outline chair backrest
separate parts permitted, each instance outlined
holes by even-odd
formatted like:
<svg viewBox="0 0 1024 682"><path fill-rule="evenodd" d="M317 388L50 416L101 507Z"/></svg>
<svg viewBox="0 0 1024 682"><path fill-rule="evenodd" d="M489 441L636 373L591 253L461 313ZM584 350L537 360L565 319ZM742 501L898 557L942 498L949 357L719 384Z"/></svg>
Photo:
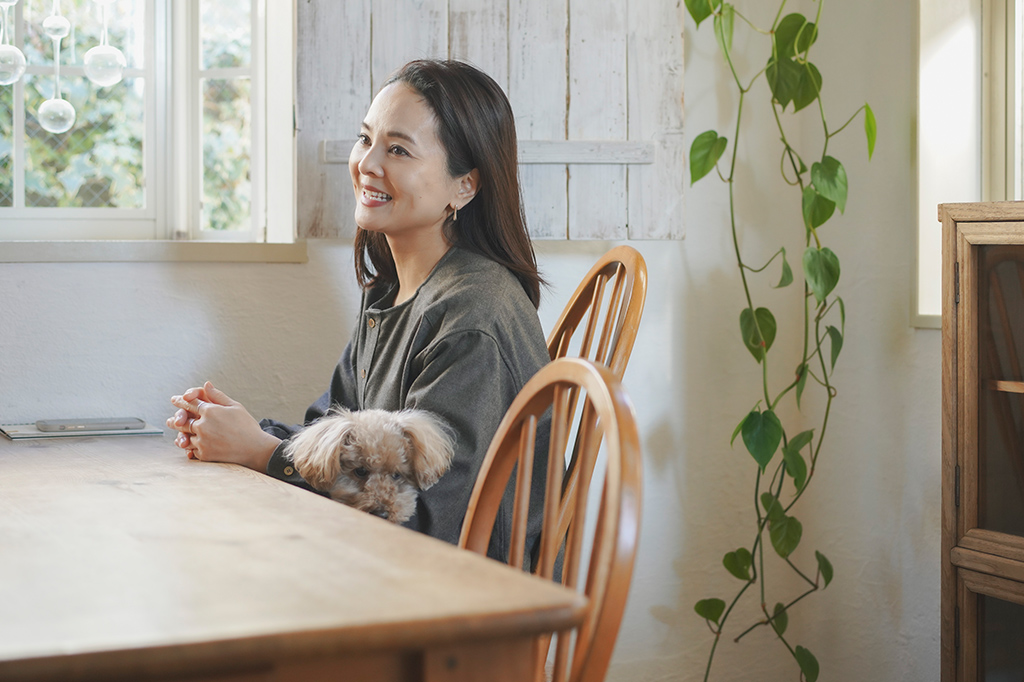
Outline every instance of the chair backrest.
<svg viewBox="0 0 1024 682"><path fill-rule="evenodd" d="M645 260L635 248L623 245L611 249L598 260L579 284L548 337L548 349L551 359L572 356L588 358L609 368L618 379L622 379L637 335L646 297L647 273ZM576 447L570 453L565 472L559 525L561 534L565 536L572 521L580 472L576 459ZM565 417L570 429L576 418L577 398L571 393ZM585 413L580 416L578 427L589 417Z"/></svg>
<svg viewBox="0 0 1024 682"><path fill-rule="evenodd" d="M604 678L621 622L631 578L640 527L642 462L635 418L631 404L620 383L608 368L583 359L563 358L549 363L524 386L504 417L490 445L473 490L461 534L459 546L486 555L500 504L514 471L517 475L508 565L522 567L526 551L528 514L537 428L549 407L552 411L543 522L535 573L554 580L564 540L559 525L563 464L569 436L565 414L571 392L583 397L586 418L579 444L578 461L583 472L575 502L575 520L564 543L560 577L563 585L584 592L588 601L586 618L577 630L556 635L553 681L596 682ZM589 525L594 532L586 568L582 566L586 520L592 478L602 439L606 456L604 483L595 519ZM537 679L542 679L550 642L545 638L538 641L536 652Z"/></svg>
<svg viewBox="0 0 1024 682"><path fill-rule="evenodd" d="M647 284L646 264L641 254L634 248L624 245L611 249L599 259L579 284L548 337L548 351L552 360L570 355L587 358L607 366L621 380L633 347L645 303ZM600 333L594 341L600 323ZM578 341L575 337L581 331Z"/></svg>

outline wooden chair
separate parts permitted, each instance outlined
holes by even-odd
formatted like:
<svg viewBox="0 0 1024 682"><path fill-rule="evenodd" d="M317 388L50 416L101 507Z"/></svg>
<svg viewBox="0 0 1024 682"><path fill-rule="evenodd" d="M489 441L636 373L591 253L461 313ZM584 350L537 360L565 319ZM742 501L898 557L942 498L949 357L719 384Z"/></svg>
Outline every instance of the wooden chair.
<svg viewBox="0 0 1024 682"><path fill-rule="evenodd" d="M645 302L647 283L646 264L641 254L630 246L618 246L602 256L583 279L573 294L548 338L548 349L551 360L571 355L588 358L608 366L618 378L622 378L634 344ZM601 327L596 347L593 340L599 323ZM581 329L582 334L574 346L576 332ZM613 284L609 292L606 287L610 280Z"/></svg>
<svg viewBox="0 0 1024 682"><path fill-rule="evenodd" d="M543 521L535 574L553 580L564 539L558 527L562 482L562 464L570 435L565 417L571 392L581 396L586 406L577 456L582 473L575 502L575 520L565 541L560 578L565 586L582 591L588 599L586 618L577 631L558 633L552 674L555 682L597 682L603 679L619 629L629 587L640 528L642 463L635 417L630 402L619 381L609 369L585 359L561 358L545 366L525 385L505 415L488 450L473 491L461 534L459 546L486 555L500 504L513 472L517 472L508 565L523 567L527 545L527 523L537 427L549 408L552 412ZM607 460L599 507L591 526L594 532L585 574L581 576L588 500L602 435ZM541 638L535 650L536 679L542 680L550 643L548 638Z"/></svg>
<svg viewBox="0 0 1024 682"><path fill-rule="evenodd" d="M549 336L547 343L551 360L571 356L587 358L607 366L618 379L622 379L637 335L646 297L647 273L645 260L636 249L624 245L613 248L600 258L578 285ZM576 461L579 442L567 458L558 531L564 538L572 521L576 491L580 474ZM577 396L570 393L569 408L565 414L566 423L572 425L576 416ZM589 416L582 414L577 429L586 420ZM594 341L599 327L600 333Z"/></svg>

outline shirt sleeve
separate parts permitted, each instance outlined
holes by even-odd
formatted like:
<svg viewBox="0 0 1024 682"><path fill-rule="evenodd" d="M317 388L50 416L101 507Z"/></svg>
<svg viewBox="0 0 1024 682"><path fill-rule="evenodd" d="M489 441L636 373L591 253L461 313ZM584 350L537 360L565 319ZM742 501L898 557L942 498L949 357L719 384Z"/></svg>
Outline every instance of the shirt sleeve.
<svg viewBox="0 0 1024 682"><path fill-rule="evenodd" d="M348 343L334 371L329 389L307 408L303 425L290 425L271 419L263 419L259 423L263 430L281 439L282 443L275 449L268 464L266 474L308 490L314 490L294 469L284 454L285 445L297 432L326 414L333 405L340 405L352 410L357 409L352 343Z"/></svg>
<svg viewBox="0 0 1024 682"><path fill-rule="evenodd" d="M405 407L430 411L442 417L455 433L454 456L450 470L433 486L419 493L416 514L406 522L405 526L453 544L457 544L472 491L486 452L500 422L519 390L513 371L507 366L497 343L490 335L480 331L462 331L441 340L423 352L422 365L412 382Z"/></svg>

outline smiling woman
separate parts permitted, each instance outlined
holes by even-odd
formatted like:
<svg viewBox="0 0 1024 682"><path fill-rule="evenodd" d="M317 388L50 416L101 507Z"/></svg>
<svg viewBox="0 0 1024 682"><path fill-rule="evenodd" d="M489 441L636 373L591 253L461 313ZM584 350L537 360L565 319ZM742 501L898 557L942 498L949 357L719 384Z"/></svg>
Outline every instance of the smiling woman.
<svg viewBox="0 0 1024 682"><path fill-rule="evenodd" d="M241 464L305 488L314 489L290 457L288 442L334 410L423 410L451 429L455 448L450 470L419 496L407 526L451 543L457 542L473 485L492 437L516 395L549 358L537 311L540 280L522 212L517 174L515 123L506 96L492 79L467 63L426 59L408 64L384 84L368 110L350 157L357 226L356 265L363 292L360 319L325 392L307 411L304 426L255 419L239 404L207 382L171 399L179 410L166 424L180 432L175 443L197 459ZM537 497L530 500L530 534L539 532L548 449L540 442L533 475ZM511 496L501 508L491 556L507 556L512 507ZM547 439L547 423L538 432Z"/></svg>

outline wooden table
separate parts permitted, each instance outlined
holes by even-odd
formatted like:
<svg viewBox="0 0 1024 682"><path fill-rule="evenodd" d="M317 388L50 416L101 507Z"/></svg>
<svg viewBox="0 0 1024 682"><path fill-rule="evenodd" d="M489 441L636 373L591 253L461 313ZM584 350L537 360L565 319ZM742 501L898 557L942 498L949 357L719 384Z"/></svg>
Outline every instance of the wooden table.
<svg viewBox="0 0 1024 682"><path fill-rule="evenodd" d="M582 618L583 596L241 467L189 461L166 437L119 437L7 442L0 437L0 680L170 679L211 680L525 680L532 636L577 625Z"/></svg>

